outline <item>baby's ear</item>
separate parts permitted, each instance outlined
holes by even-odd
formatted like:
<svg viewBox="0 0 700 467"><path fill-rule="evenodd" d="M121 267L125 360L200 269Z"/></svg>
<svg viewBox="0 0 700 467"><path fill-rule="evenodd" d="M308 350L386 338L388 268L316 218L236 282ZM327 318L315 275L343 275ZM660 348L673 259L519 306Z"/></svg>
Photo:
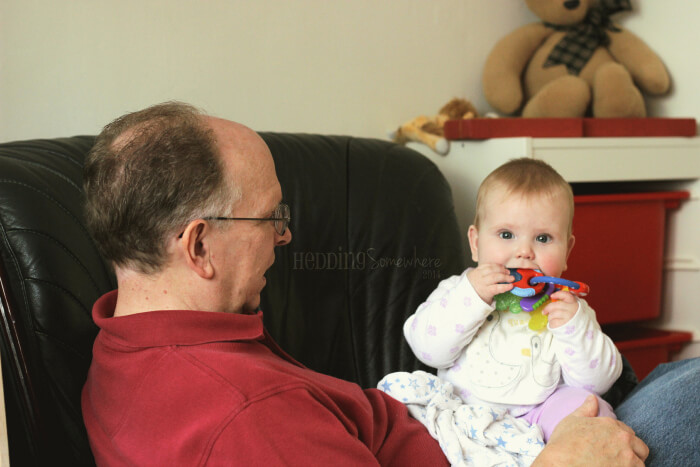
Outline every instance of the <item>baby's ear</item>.
<svg viewBox="0 0 700 467"><path fill-rule="evenodd" d="M567 261L573 249L575 242L575 238L572 234L569 238L567 246L567 252L566 257ZM568 264L565 264L564 268L564 272L568 267Z"/></svg>
<svg viewBox="0 0 700 467"><path fill-rule="evenodd" d="M468 232L468 239L473 261L478 264L478 230L475 225L470 225Z"/></svg>

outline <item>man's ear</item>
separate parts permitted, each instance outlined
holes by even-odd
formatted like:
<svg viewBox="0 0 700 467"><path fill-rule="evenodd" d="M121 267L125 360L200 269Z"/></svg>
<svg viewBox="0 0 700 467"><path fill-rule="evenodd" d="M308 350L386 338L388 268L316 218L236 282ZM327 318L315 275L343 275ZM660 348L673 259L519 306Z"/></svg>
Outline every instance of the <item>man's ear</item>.
<svg viewBox="0 0 700 467"><path fill-rule="evenodd" d="M566 258L567 263L565 263L563 271L566 271L568 268L568 259L571 252L574 246L575 242L575 238L572 234L568 239Z"/></svg>
<svg viewBox="0 0 700 467"><path fill-rule="evenodd" d="M468 238L472 256L472 261L478 264L478 230L475 225L470 225L468 232Z"/></svg>
<svg viewBox="0 0 700 467"><path fill-rule="evenodd" d="M199 276L206 279L211 279L214 275L214 268L210 258L211 249L209 244L212 231L211 226L208 222L201 219L197 219L189 223L179 241L188 267Z"/></svg>

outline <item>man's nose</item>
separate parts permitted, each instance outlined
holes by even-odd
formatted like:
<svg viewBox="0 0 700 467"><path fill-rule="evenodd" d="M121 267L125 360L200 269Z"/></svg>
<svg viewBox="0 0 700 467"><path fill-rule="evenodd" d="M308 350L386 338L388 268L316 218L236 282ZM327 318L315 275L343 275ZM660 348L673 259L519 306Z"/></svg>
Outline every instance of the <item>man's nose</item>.
<svg viewBox="0 0 700 467"><path fill-rule="evenodd" d="M282 246L290 243L292 239L292 235L290 227L289 229L288 227L283 235L281 235L277 234L277 237L275 245L278 246Z"/></svg>

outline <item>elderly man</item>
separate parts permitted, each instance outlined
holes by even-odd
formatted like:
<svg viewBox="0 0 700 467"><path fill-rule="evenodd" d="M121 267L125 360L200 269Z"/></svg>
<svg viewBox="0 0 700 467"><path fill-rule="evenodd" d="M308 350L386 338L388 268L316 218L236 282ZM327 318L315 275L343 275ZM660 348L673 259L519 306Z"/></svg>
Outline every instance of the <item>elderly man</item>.
<svg viewBox="0 0 700 467"><path fill-rule="evenodd" d="M257 133L237 123L209 117L184 104L168 103L123 116L103 129L85 165L86 222L102 253L115 267L119 289L100 298L93 308L93 318L101 329L94 345L93 360L82 398L83 416L98 465L442 465L447 462L437 443L420 424L409 417L405 407L384 394L308 370L291 359L266 335L258 309L265 271L274 263L274 247L290 243L289 209L283 202L270 151ZM561 424L536 462L542 465L591 465L596 462L640 466L649 451L626 425L610 419L589 418L597 412L596 401L589 401Z"/></svg>

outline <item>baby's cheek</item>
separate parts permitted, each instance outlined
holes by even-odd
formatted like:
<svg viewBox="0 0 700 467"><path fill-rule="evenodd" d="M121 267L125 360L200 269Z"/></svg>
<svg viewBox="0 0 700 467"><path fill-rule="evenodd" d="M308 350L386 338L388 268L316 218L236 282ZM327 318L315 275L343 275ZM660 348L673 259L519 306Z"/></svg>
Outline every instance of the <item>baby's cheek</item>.
<svg viewBox="0 0 700 467"><path fill-rule="evenodd" d="M545 275L555 277L561 277L566 267L566 251L560 248L556 248L557 251L548 250L548 251L539 255L537 262L540 268Z"/></svg>
<svg viewBox="0 0 700 467"><path fill-rule="evenodd" d="M561 277L563 270L563 265L555 261L545 261L538 263L544 275L552 277Z"/></svg>

